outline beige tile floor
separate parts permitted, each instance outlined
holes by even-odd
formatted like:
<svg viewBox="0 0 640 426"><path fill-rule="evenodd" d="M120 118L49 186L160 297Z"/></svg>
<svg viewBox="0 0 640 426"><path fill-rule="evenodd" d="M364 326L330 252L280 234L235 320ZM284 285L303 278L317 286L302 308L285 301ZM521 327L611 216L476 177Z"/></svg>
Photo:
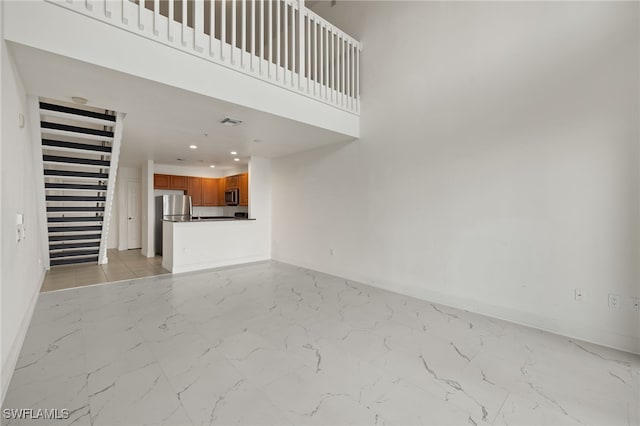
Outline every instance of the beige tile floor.
<svg viewBox="0 0 640 426"><path fill-rule="evenodd" d="M104 265L91 264L71 265L53 267L47 273L40 292L44 292L122 280L167 274L170 272L161 267L162 257L158 256L151 258L147 258L141 255L139 250L119 251L111 248L108 252L109 263Z"/></svg>

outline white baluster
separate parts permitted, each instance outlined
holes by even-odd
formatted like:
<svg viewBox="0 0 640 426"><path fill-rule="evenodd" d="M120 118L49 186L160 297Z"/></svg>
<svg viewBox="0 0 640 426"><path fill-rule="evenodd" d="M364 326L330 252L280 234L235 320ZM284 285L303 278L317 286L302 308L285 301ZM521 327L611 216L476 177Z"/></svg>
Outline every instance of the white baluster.
<svg viewBox="0 0 640 426"><path fill-rule="evenodd" d="M259 0L260 6L260 62L259 67L260 75L264 74L263 73L264 50L264 22L265 18L264 13L264 2L267 0Z"/></svg>
<svg viewBox="0 0 640 426"><path fill-rule="evenodd" d="M356 76L357 99L356 106L356 111L359 112L360 110L360 84L359 80L360 70L360 46L358 46L356 50L356 61L357 65Z"/></svg>
<svg viewBox="0 0 640 426"><path fill-rule="evenodd" d="M220 59L224 61L225 59L224 52L226 41L226 0L222 0L221 5L221 28Z"/></svg>
<svg viewBox="0 0 640 426"><path fill-rule="evenodd" d="M255 48L256 32L255 13L255 9L256 5L255 0L251 0L251 49L250 68L253 73L254 69L254 64Z"/></svg>
<svg viewBox="0 0 640 426"><path fill-rule="evenodd" d="M231 47L230 60L232 65L236 64L235 63L235 58L236 40L237 36L236 27L236 4L237 6L236 0L232 0L231 7L232 7L231 24Z"/></svg>
<svg viewBox="0 0 640 426"><path fill-rule="evenodd" d="M93 9L93 0L85 0L85 6L87 10L92 11Z"/></svg>
<svg viewBox="0 0 640 426"><path fill-rule="evenodd" d="M193 7L194 8L193 15L194 19L193 26L193 46L195 51L201 52L203 51L203 47L199 45L198 40L200 35L204 33L204 0L193 0Z"/></svg>
<svg viewBox="0 0 640 426"><path fill-rule="evenodd" d="M286 83L288 71L288 29L289 13L288 11L289 7L286 1L283 3L284 9L284 63L283 78L283 82Z"/></svg>
<svg viewBox="0 0 640 426"><path fill-rule="evenodd" d="M319 67L320 73L319 77L320 85L320 90L319 95L322 96L322 93L324 85L324 45L323 41L324 37L323 35L324 31L324 24L320 22L320 27L319 50L320 62Z"/></svg>
<svg viewBox="0 0 640 426"><path fill-rule="evenodd" d="M307 93L311 92L311 22L316 22L312 20L311 15L307 14Z"/></svg>
<svg viewBox="0 0 640 426"><path fill-rule="evenodd" d="M291 64L291 85L295 87L295 81L294 76L296 68L296 38L297 34L296 27L296 18L295 6L292 2L291 7L291 41L292 39L291 48L292 53Z"/></svg>
<svg viewBox="0 0 640 426"><path fill-rule="evenodd" d="M160 12L159 7L160 9L160 1L158 0L154 0L154 6L153 23L154 35L157 36L159 35L159 28Z"/></svg>
<svg viewBox="0 0 640 426"><path fill-rule="evenodd" d="M280 71L279 73L280 63L280 44L281 46L280 37L280 6L281 0L276 0L276 44L277 42L276 49L276 59L277 57L276 64L276 80L279 81L279 77Z"/></svg>
<svg viewBox="0 0 640 426"><path fill-rule="evenodd" d="M127 0L121 0L121 6L122 12L121 16L122 22L123 24L128 25L128 21L127 16L126 5L130 2Z"/></svg>
<svg viewBox="0 0 640 426"><path fill-rule="evenodd" d="M317 95L318 79L318 30L319 22L314 22L314 34L313 43L314 65L314 95Z"/></svg>
<svg viewBox="0 0 640 426"><path fill-rule="evenodd" d="M140 30L144 30L143 17L144 19L144 6L145 0L138 0L138 26Z"/></svg>
<svg viewBox="0 0 640 426"><path fill-rule="evenodd" d="M247 33L246 24L246 0L242 0L242 13L241 36L241 67L244 68L244 61L246 49L246 31Z"/></svg>
<svg viewBox="0 0 640 426"><path fill-rule="evenodd" d="M104 3L104 13L107 18L111 18L111 13L112 15L111 8L111 1L109 0L105 0Z"/></svg>
<svg viewBox="0 0 640 426"><path fill-rule="evenodd" d="M330 86L329 83L329 29L325 24L324 38L324 42L325 46L324 50L325 64L325 68L324 72L325 76L325 99L328 99Z"/></svg>
<svg viewBox="0 0 640 426"><path fill-rule="evenodd" d="M336 89L335 72L336 74L336 64L335 41L335 36L333 32L331 34L331 46L332 44L331 53L332 60L331 69L331 101L334 102L334 92ZM337 97L337 90L336 92L335 91Z"/></svg>
<svg viewBox="0 0 640 426"><path fill-rule="evenodd" d="M299 49L298 60L299 64L298 69L298 89L302 91L302 79L304 78L305 70L305 52L304 48L305 44L305 19L306 9L305 5L304 0L298 0L298 21Z"/></svg>
<svg viewBox="0 0 640 426"><path fill-rule="evenodd" d="M167 31L168 39L171 43L174 40L173 35L174 9L174 0L169 0L168 3L168 24Z"/></svg>
<svg viewBox="0 0 640 426"><path fill-rule="evenodd" d="M215 21L215 0L209 0L210 2L210 35L209 39L210 45L210 49L209 53L213 58L214 54L214 50L215 30L216 26Z"/></svg>
<svg viewBox="0 0 640 426"><path fill-rule="evenodd" d="M187 29L188 19L187 4L187 0L182 0L182 45L185 46L187 45Z"/></svg>
<svg viewBox="0 0 640 426"><path fill-rule="evenodd" d="M349 41L345 40L347 50L346 51L346 90L347 94L346 103L350 109L351 101L351 55L350 57L351 51L351 46Z"/></svg>
<svg viewBox="0 0 640 426"><path fill-rule="evenodd" d="M268 0L269 4L268 22L268 26L269 52L269 61L267 62L268 68L268 76L270 79L272 74L271 69L272 69L271 64L273 61L273 39L272 35L273 23L273 0Z"/></svg>

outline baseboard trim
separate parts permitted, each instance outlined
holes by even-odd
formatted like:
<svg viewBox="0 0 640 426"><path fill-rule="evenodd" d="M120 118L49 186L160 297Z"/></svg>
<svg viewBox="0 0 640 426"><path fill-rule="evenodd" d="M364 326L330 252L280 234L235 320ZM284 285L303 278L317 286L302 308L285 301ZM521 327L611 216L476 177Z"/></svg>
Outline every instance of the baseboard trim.
<svg viewBox="0 0 640 426"><path fill-rule="evenodd" d="M604 331L596 330L581 324L555 318L544 317L534 313L518 311L473 300L449 295L410 285L387 282L369 277L352 271L328 267L311 262L300 261L284 257L272 258L275 261L343 278L384 290L451 307L464 310L489 317L540 330L565 337L569 339L582 341L640 355L640 336L613 335Z"/></svg>
<svg viewBox="0 0 640 426"><path fill-rule="evenodd" d="M3 405L6 394L23 345L40 293L40 290L43 284L46 273L46 269L43 269L39 282L39 284L30 301L28 308L27 315L25 315L21 323L15 340L11 344L7 360L3 363L1 372L2 390L0 397L0 406Z"/></svg>

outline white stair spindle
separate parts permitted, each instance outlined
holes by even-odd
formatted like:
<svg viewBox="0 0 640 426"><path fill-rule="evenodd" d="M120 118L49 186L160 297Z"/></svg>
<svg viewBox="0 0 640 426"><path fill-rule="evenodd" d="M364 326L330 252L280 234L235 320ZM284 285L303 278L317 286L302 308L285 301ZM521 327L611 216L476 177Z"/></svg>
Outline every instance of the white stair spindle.
<svg viewBox="0 0 640 426"><path fill-rule="evenodd" d="M143 25L144 19L144 8L145 0L139 0L138 3L138 26L140 30L144 30L144 23Z"/></svg>
<svg viewBox="0 0 640 426"><path fill-rule="evenodd" d="M330 86L329 85L329 38L328 40L329 34L329 29L325 24L324 35L324 46L325 44L324 53L324 57L325 67L324 71L325 79L325 91L324 95L325 99L328 99Z"/></svg>
<svg viewBox="0 0 640 426"><path fill-rule="evenodd" d="M281 59L280 52L280 47L281 43L280 36L280 14L281 16L280 7L281 0L276 0L276 44L277 42L276 49L276 80L279 81L279 77L280 59Z"/></svg>
<svg viewBox="0 0 640 426"><path fill-rule="evenodd" d="M313 42L314 64L314 95L318 94L317 93L318 84L319 80L318 75L318 29L319 23L314 21L314 35Z"/></svg>
<svg viewBox="0 0 640 426"><path fill-rule="evenodd" d="M271 77L272 73L271 70L272 69L271 65L274 61L273 60L273 37L272 33L273 31L273 0L268 0L269 4L268 22L268 26L269 54L269 60L267 64L268 66L268 77Z"/></svg>
<svg viewBox="0 0 640 426"><path fill-rule="evenodd" d="M237 4L236 0L232 0L231 7L232 8L231 13L231 42L230 61L233 66L235 63L235 53L237 36L236 27L237 24L236 19L236 6Z"/></svg>
<svg viewBox="0 0 640 426"><path fill-rule="evenodd" d="M104 3L104 13L107 18L110 18L112 13L111 10L111 1L107 0L105 0Z"/></svg>
<svg viewBox="0 0 640 426"><path fill-rule="evenodd" d="M193 0L193 46L195 51L202 52L203 48L199 44L199 38L201 34L204 34L204 0Z"/></svg>
<svg viewBox="0 0 640 426"><path fill-rule="evenodd" d="M331 57L332 61L331 66L331 101L334 102L334 93L337 93L336 90L335 74L336 70L336 65L335 42L335 36L332 31L331 36Z"/></svg>
<svg viewBox="0 0 640 426"><path fill-rule="evenodd" d="M167 19L168 24L167 31L168 39L171 43L173 40L173 33L174 11L174 0L169 0L168 3L168 21Z"/></svg>
<svg viewBox="0 0 640 426"><path fill-rule="evenodd" d="M260 6L260 56L259 71L261 76L263 73L264 51L264 22L265 18L264 13L264 4L266 0L259 0Z"/></svg>
<svg viewBox="0 0 640 426"><path fill-rule="evenodd" d="M255 9L256 5L255 0L251 0L251 51L250 64L250 68L253 73L254 70L255 45L256 37Z"/></svg>
<svg viewBox="0 0 640 426"><path fill-rule="evenodd" d="M153 27L154 35L157 36L159 35L159 27L160 13L159 8L160 4L160 0L154 0L153 21Z"/></svg>
<svg viewBox="0 0 640 426"><path fill-rule="evenodd" d="M209 52L210 56L214 57L214 53L215 27L216 29L215 20L216 16L215 9L215 0L209 0L210 2L210 35L209 39L210 43L210 47Z"/></svg>
<svg viewBox="0 0 640 426"><path fill-rule="evenodd" d="M247 31L246 24L246 0L241 0L242 4L242 12L241 35L241 67L244 68L245 64L245 59L244 61L246 49L246 35Z"/></svg>
<svg viewBox="0 0 640 426"><path fill-rule="evenodd" d="M298 62L298 89L302 91L302 79L304 78L305 70L305 52L304 48L305 44L305 15L306 9L305 5L304 0L298 0L298 29L297 33L299 38L298 47L299 45Z"/></svg>
<svg viewBox="0 0 640 426"><path fill-rule="evenodd" d="M221 21L220 52L220 59L224 61L225 57L224 53L226 42L226 0L221 1L221 17L220 15Z"/></svg>
<svg viewBox="0 0 640 426"><path fill-rule="evenodd" d="M296 69L296 38L297 34L296 27L296 12L295 5L293 2L291 5L291 53L292 51L291 60L291 85L295 87L295 81L294 77Z"/></svg>
<svg viewBox="0 0 640 426"><path fill-rule="evenodd" d="M312 22L316 22L311 19L311 15L307 15L307 93L311 92L311 28Z"/></svg>
<svg viewBox="0 0 640 426"><path fill-rule="evenodd" d="M129 1L127 0L121 0L121 15L122 23L126 25L128 25L127 10L127 6L129 3Z"/></svg>
<svg viewBox="0 0 640 426"><path fill-rule="evenodd" d="M289 7L285 0L284 4L284 63L283 78L283 82L286 83L288 71L288 27L289 15L288 11Z"/></svg>
<svg viewBox="0 0 640 426"><path fill-rule="evenodd" d="M188 17L187 4L187 0L182 0L182 45L185 46L187 45L187 31Z"/></svg>
<svg viewBox="0 0 640 426"><path fill-rule="evenodd" d="M359 112L360 110L360 84L359 80L360 70L360 47L358 46L356 50L356 61L357 65L356 76L356 88L357 92L356 105L356 111Z"/></svg>

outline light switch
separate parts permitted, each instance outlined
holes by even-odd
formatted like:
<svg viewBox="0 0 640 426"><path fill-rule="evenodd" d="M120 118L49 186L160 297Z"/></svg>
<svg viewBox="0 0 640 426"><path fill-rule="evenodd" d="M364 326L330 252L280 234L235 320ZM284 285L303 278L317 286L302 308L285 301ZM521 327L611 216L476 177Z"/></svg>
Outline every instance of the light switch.
<svg viewBox="0 0 640 426"><path fill-rule="evenodd" d="M25 126L25 122L24 115L21 113L19 113L19 126L20 128L24 128Z"/></svg>
<svg viewBox="0 0 640 426"><path fill-rule="evenodd" d="M24 223L24 215L21 213L17 213L16 222L17 225L23 225Z"/></svg>

